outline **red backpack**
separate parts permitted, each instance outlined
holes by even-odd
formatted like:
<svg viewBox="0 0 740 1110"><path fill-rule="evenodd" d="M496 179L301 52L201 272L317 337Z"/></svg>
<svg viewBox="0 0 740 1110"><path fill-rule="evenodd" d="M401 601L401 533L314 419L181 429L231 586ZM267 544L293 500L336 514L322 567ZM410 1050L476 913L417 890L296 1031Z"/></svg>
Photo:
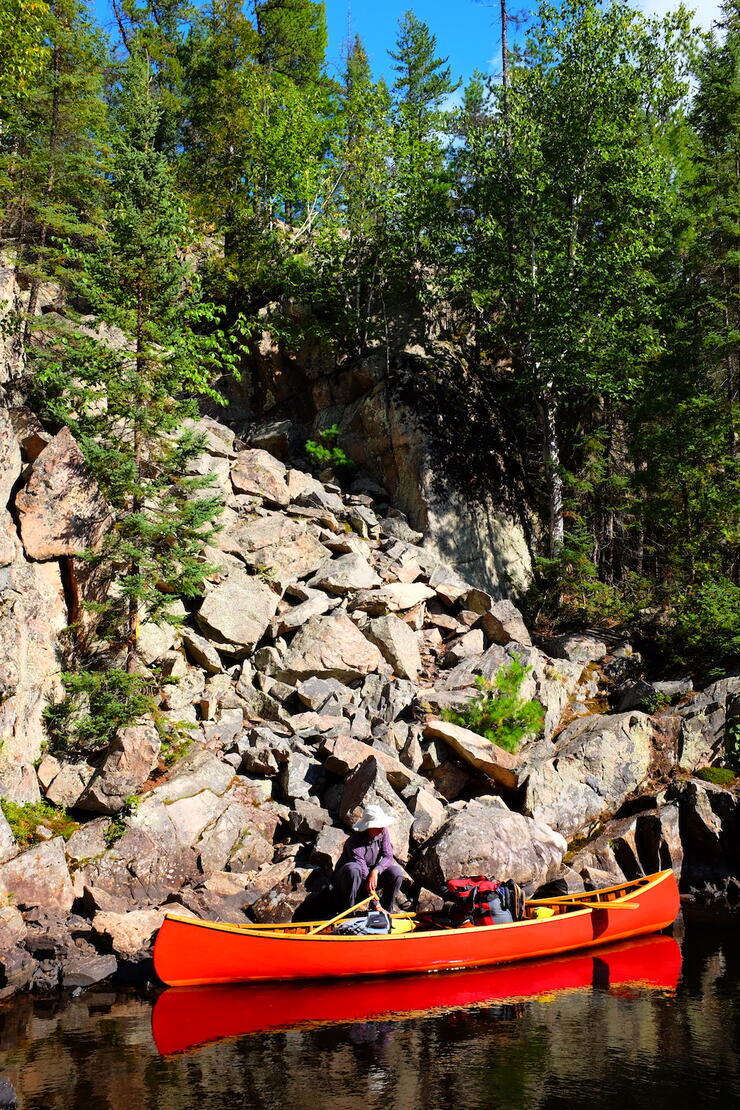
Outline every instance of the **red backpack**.
<svg viewBox="0 0 740 1110"><path fill-rule="evenodd" d="M460 920L460 924L470 921L475 925L489 925L494 923L489 904L490 895L496 893L502 884L483 875L447 880L444 889L445 900L452 903L451 917Z"/></svg>

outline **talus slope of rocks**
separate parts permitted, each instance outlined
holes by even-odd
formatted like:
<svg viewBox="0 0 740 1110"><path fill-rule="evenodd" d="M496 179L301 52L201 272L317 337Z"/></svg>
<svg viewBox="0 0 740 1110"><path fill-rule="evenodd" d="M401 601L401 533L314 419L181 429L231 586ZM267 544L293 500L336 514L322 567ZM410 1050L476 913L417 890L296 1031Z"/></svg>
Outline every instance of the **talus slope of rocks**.
<svg viewBox="0 0 740 1110"><path fill-rule="evenodd" d="M79 555L103 536L110 514L94 482L59 481L60 475L85 475L77 446L68 431L28 437L28 423L0 410L0 738L0 791L12 803L46 800L68 811L79 825L66 841L41 827L36 844L21 851L4 816L0 821L0 963L3 997L17 989L86 985L112 974L148 973L152 937L167 910L227 922L282 920L329 911L329 880L348 830L364 805L377 802L394 815L393 847L407 874L403 895L412 903L435 905L442 877L484 872L516 878L529 893L562 874L574 890L670 867L692 887L731 891L739 872L737 795L691 775L721 757L726 729L740 712L740 679L724 679L698 694L677 689L673 707L651 715L628 663L631 653L587 634L535 645L515 604L492 596L439 558L371 483L355 482L351 493L291 466L264 446L249 447L211 418L198 422L207 447L193 468L215 475L224 500L223 526L204 555L211 570L202 597L180 608L182 627L145 625L140 632L142 667L168 676L157 715L190 730L188 752L169 766L153 721L145 717L122 729L108 750L74 763L45 747L44 709L61 694L59 636L76 604L101 586L85 579ZM525 738L515 755L440 717L445 708L463 706L513 658L528 668L521 696L540 699L545 711L544 733ZM606 696L622 709L605 713Z"/></svg>

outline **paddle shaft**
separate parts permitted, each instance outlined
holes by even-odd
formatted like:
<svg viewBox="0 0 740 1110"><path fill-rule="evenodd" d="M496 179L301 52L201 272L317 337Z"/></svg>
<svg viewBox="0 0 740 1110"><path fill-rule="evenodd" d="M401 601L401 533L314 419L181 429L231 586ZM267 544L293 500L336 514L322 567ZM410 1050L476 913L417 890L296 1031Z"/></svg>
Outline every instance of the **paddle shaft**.
<svg viewBox="0 0 740 1110"><path fill-rule="evenodd" d="M310 929L306 935L314 935L318 933L367 905L372 901L377 900L377 894L374 892L363 900L331 919L318 925L317 927Z"/></svg>
<svg viewBox="0 0 740 1110"><path fill-rule="evenodd" d="M586 908L607 910L608 909L617 909L634 910L639 909L639 903L629 902L631 903L621 902L603 902L577 901L575 900L567 904L572 905L582 906Z"/></svg>

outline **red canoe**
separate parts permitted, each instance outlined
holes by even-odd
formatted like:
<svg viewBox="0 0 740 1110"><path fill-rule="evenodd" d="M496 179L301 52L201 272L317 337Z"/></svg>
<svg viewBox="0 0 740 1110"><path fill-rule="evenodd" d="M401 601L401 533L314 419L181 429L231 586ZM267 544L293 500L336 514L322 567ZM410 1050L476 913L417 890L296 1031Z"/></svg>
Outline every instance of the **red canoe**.
<svg viewBox="0 0 740 1110"><path fill-rule="evenodd" d="M528 917L515 923L463 929L429 928L418 922L412 930L398 935L365 936L311 935L309 924L246 926L212 923L174 915L166 916L154 945L155 972L164 983L175 986L252 981L339 978L362 975L381 975L448 970L497 964L561 953L659 931L673 923L679 910L679 895L673 871L668 870L603 890L528 903ZM552 909L553 915L544 919L533 916L538 909Z"/></svg>
<svg viewBox="0 0 740 1110"><path fill-rule="evenodd" d="M665 935L641 938L585 953L494 968L454 972L443 976L415 975L392 980L378 978L356 982L344 981L285 984L230 985L172 988L161 993L152 1012L152 1032L158 1052L163 1055L185 1051L198 1045L243 1035L299 1027L373 1020L398 1020L416 1015L531 999L557 991L596 987L602 989L635 986L675 991L681 971L681 950L673 938Z"/></svg>

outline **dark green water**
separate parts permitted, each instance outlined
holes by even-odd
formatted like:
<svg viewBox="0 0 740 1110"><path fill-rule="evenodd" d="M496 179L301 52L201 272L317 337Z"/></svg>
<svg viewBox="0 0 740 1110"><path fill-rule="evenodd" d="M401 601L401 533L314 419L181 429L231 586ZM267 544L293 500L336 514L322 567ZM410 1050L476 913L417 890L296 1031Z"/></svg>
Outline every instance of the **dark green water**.
<svg viewBox="0 0 740 1110"><path fill-rule="evenodd" d="M151 1029L155 995L96 990L65 1000L21 998L0 1007L0 1063L3 1075L13 1083L22 1110L195 1110L200 1107L281 1110L368 1108L455 1110L540 1108L544 1110L702 1107L740 1108L740 936L705 924L687 929L680 948L597 954L517 972L513 992L510 971L496 977L432 977L452 1001L423 1013L430 982L380 983L371 1003L358 984L344 985L338 995L316 996L317 1018L341 1007L339 1024L288 1026L312 1004L311 987L291 997L289 988L260 994L248 989L170 995L166 1005L158 1002L154 1028L163 1049L182 1049L162 1056ZM285 1028L246 1033L260 1024ZM222 1037L187 1047L189 1039ZM405 1013L416 998L421 1013ZM402 1012L390 1014L398 1000Z"/></svg>

